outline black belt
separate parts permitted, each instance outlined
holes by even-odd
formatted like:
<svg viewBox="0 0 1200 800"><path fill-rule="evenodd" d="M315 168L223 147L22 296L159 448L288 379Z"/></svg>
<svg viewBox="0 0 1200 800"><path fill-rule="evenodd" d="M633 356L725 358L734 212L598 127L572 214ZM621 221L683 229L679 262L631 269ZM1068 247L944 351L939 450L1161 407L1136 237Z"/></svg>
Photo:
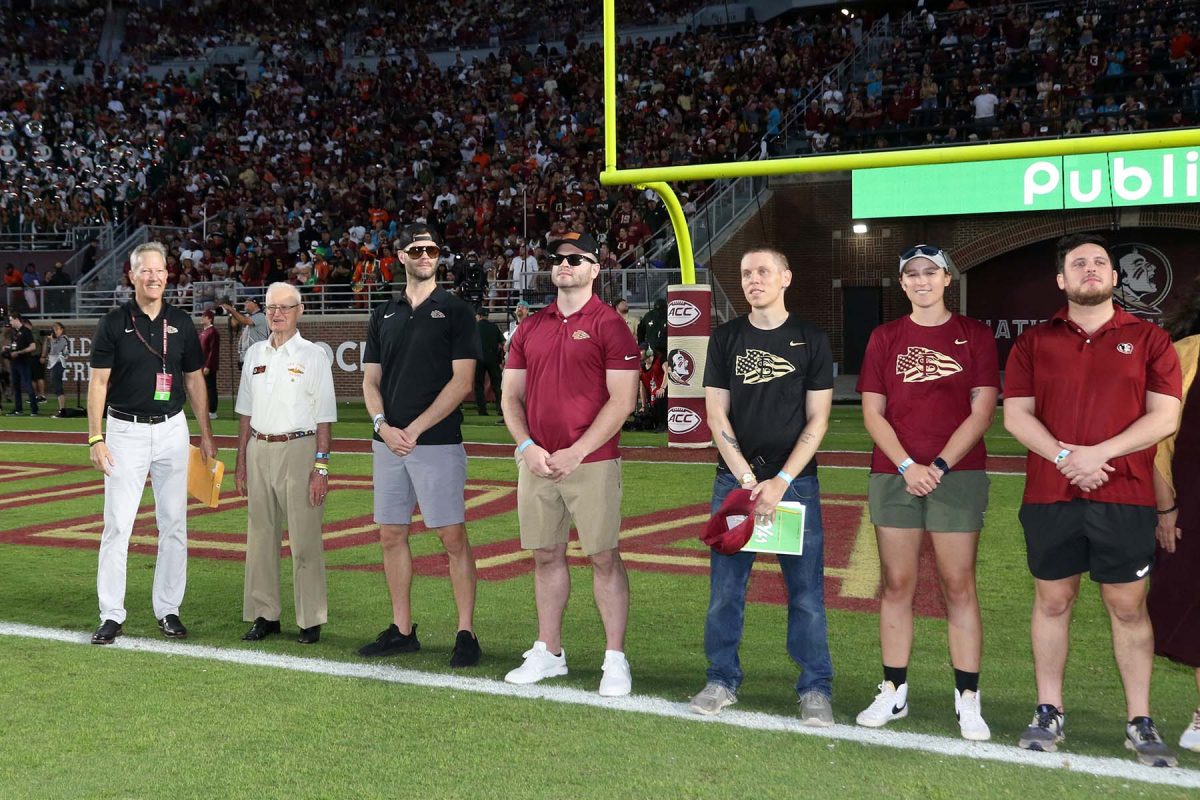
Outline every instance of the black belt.
<svg viewBox="0 0 1200 800"><path fill-rule="evenodd" d="M154 425L164 422L181 412L165 415L139 415L131 414L110 408L108 414L115 419L129 422Z"/></svg>
<svg viewBox="0 0 1200 800"><path fill-rule="evenodd" d="M251 429L251 435L257 440L269 442L284 442L315 435L315 430L298 431L282 434L266 434L260 433Z"/></svg>

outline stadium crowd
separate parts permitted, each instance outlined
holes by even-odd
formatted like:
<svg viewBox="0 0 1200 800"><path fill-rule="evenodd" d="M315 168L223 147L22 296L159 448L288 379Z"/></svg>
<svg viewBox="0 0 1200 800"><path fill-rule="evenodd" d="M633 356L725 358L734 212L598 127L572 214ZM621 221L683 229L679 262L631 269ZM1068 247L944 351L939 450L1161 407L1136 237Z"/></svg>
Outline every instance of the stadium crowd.
<svg viewBox="0 0 1200 800"><path fill-rule="evenodd" d="M602 50L569 38L563 47L501 47L486 58L439 68L411 36L395 40L385 12L368 5L353 13L322 0L249 10L221 1L191 11L129 12L123 59L73 82L11 62L0 75L0 163L0 232L53 231L117 221L202 228L208 239L176 243L181 268L193 283L227 279L258 287L281 275L315 292L323 283L346 288L387 284L397 225L422 220L436 227L447 250L442 273L461 282L478 265L489 284L520 278L522 290L549 287L545 274L527 274L531 231L590 230L605 244L605 267L629 267L667 216L654 194L599 186L602 145ZM860 78L842 88L829 74L857 48L862 31L839 13L788 14L764 25L692 32L623 46L619 90L623 167L767 157L782 152L789 112L812 95L797 127L812 152L1191 125L1200 102L1194 20L1184 5L1166 3L1132 11L1037 10L1001 4L922 17L897 36ZM151 78L145 62L202 55L223 44L257 45L262 63L190 66ZM454 9L464 22L449 28L460 42L478 18L507 25L509 8L494 15ZM341 65L343 40L362 52L385 53L377 67ZM424 43L437 47L449 24L431 4ZM677 186L688 213L703 203L707 183ZM674 1L646 13L678 17L684 6ZM241 22L235 26L209 24L225 12ZM36 24L52 28L53 13L41 12ZM9 14L8 27L27 23Z"/></svg>

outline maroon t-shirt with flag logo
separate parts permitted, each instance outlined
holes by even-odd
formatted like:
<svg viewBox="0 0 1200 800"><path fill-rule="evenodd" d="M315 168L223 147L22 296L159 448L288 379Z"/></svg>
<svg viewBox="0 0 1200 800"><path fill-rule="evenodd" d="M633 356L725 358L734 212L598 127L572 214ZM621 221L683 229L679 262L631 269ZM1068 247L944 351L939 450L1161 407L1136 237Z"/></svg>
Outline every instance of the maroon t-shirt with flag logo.
<svg viewBox="0 0 1200 800"><path fill-rule="evenodd" d="M1095 445L1118 435L1146 413L1146 392L1182 398L1182 379L1179 359L1166 331L1117 307L1111 319L1089 335L1067 317L1067 309L1061 309L1046 323L1027 329L1015 342L1006 364L1005 397L1034 397L1035 415L1058 441L1083 446ZM1085 498L1092 501L1147 506L1154 506L1153 467L1156 448L1152 446L1109 461L1114 470L1099 488L1087 493L1067 481L1052 462L1032 452L1027 455L1025 504L1047 504Z"/></svg>
<svg viewBox="0 0 1200 800"><path fill-rule="evenodd" d="M606 380L606 370L641 370L641 353L626 323L616 311L594 295L579 312L563 317L555 303L527 317L517 328L511 341L505 368L525 370L525 411L531 439L550 453L570 446L585 433L609 398ZM584 459L584 463L619 458L619 432Z"/></svg>
<svg viewBox="0 0 1200 800"><path fill-rule="evenodd" d="M998 355L992 330L980 321L954 313L946 323L931 327L918 325L907 316L877 327L872 333L855 390L886 395L885 417L912 459L927 466L936 458L959 425L969 417L971 389L978 387L999 387ZM986 463L986 447L981 439L958 463L952 465L953 470L983 470ZM871 471L875 473L896 473L896 465L876 446L873 451Z"/></svg>

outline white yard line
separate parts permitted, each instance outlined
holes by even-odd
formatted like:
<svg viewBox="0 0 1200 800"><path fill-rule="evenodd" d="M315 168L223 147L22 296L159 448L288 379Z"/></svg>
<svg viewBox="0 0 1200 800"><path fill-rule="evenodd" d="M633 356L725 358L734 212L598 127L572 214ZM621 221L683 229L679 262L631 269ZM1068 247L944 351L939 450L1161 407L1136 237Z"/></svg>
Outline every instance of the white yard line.
<svg viewBox="0 0 1200 800"><path fill-rule="evenodd" d="M557 686L516 686L489 679L417 671L376 663L353 663L131 637L122 637L108 647L243 665L461 691L496 696L537 700L643 714L701 724L719 724L754 730L780 732L957 757L961 757L1184 788L1200 788L1200 771L1188 769L1164 769L1141 766L1132 760L1061 753L1049 754L1024 751L1014 746L994 743L973 743L960 739L842 725L821 729L804 727L796 717L727 710L717 717L700 717L689 711L686 704L655 697L633 695L622 698L603 698L593 692ZM0 621L0 636L40 639L90 647L90 634Z"/></svg>

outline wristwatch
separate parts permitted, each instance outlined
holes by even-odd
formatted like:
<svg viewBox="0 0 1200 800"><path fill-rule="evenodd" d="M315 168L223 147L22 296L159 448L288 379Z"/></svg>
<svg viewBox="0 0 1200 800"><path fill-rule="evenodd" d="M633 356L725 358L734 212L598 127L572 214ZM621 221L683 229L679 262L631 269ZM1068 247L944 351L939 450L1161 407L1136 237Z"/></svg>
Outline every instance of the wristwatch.
<svg viewBox="0 0 1200 800"><path fill-rule="evenodd" d="M382 413L381 413L374 416L373 421L373 429L374 433L378 434L381 427L386 421L386 416Z"/></svg>
<svg viewBox="0 0 1200 800"><path fill-rule="evenodd" d="M739 480L740 484L744 484L755 481L755 478L753 472L748 471L741 476Z"/></svg>

